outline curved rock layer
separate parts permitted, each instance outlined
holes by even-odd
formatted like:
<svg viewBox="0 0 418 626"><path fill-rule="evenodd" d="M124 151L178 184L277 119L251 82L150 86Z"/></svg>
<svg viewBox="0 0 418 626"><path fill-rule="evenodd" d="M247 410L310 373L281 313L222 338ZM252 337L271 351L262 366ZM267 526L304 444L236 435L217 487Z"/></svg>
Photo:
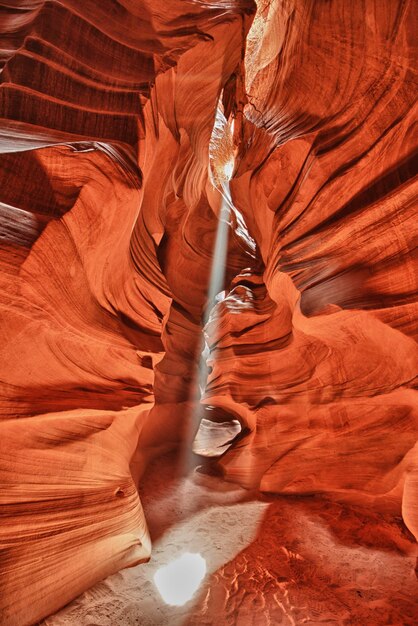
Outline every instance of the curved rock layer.
<svg viewBox="0 0 418 626"><path fill-rule="evenodd" d="M227 138L233 120L236 167L229 187L236 210L230 215L224 298L213 308L204 332L210 352L203 403L241 423L243 433L218 462L226 478L276 493L324 493L350 501L372 503L402 514L409 529L418 537L418 498L417 287L413 109L417 94L413 52L414 19L411 2L338 2L243 0L105 0L65 1L11 0L0 3L0 118L0 326L2 335L0 369L0 455L2 522L0 528L1 624L22 626L43 618L106 575L150 557L150 542L131 471L139 472L151 453L190 439L211 265L222 202L221 185L215 183L233 154ZM227 121L214 129L216 109Z"/></svg>
<svg viewBox="0 0 418 626"><path fill-rule="evenodd" d="M246 60L248 104L236 137L240 149L235 176L231 184L234 202L243 212L252 236L256 240L263 269L257 274L249 271L237 277L227 298L216 307L207 330L213 369L207 386L206 401L235 413L250 431L221 461L226 476L269 492L292 493L327 492L347 500L375 502L402 512L406 524L418 536L417 453L418 399L417 388L417 262L416 179L413 165L416 86L413 55L414 17L410 3L365 4L364 10L354 1L350 10L338 3L263 3L250 33Z"/></svg>
<svg viewBox="0 0 418 626"><path fill-rule="evenodd" d="M219 207L215 189L207 198L209 145L217 102L224 82L241 60L251 3L170 2L168 7L149 2L107 3L3 3L3 69L0 89L2 122L1 163L1 312L2 344L0 402L0 455L3 522L0 529L2 590L0 606L1 624L31 624L60 607L104 576L148 558L151 544L129 464L146 419L158 420L158 412L150 411L154 403L154 368L158 364L155 396L172 418L173 442L182 435L172 405L182 419L181 403L189 398L194 353L200 345L202 314ZM237 244L231 238L231 279L239 270Z"/></svg>

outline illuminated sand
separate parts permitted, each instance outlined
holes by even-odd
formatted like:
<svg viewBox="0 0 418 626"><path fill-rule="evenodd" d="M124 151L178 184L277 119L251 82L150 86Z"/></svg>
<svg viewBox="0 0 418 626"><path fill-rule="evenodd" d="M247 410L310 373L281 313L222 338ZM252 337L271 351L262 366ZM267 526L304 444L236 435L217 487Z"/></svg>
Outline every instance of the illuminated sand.
<svg viewBox="0 0 418 626"><path fill-rule="evenodd" d="M415 557L406 554L414 544L401 522L392 522L358 509L350 509L315 498L279 498L269 501L255 498L254 494L215 478L192 473L186 478L173 478L173 458L168 456L153 465L144 478L141 494L154 546L151 560L148 564L122 571L100 583L44 622L42 626L181 626L225 625L250 626L317 624L362 626L366 624L415 626L418 613L418 581L415 574ZM208 572L199 590L187 604L178 607L165 605L152 580L158 569L178 558L185 552L198 552L206 560Z"/></svg>

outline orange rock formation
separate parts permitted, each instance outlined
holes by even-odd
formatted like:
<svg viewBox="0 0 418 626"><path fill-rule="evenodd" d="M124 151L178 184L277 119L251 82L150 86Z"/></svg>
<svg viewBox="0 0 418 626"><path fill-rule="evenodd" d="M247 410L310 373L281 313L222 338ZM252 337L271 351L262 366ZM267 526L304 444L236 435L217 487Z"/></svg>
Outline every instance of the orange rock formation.
<svg viewBox="0 0 418 626"><path fill-rule="evenodd" d="M204 331L209 352L207 380L201 402L228 420L239 419L243 432L218 462L225 478L272 493L321 494L402 515L407 528L418 538L418 350L416 179L413 164L416 87L413 2L394 0L339 1L253 0L49 0L8 0L0 3L0 115L0 313L1 317L0 406L0 529L1 625L34 624L107 575L150 557L150 542L134 478L153 454L185 441L189 444L197 407L197 374L212 258L222 202L222 171L234 156L224 297L212 308Z"/></svg>

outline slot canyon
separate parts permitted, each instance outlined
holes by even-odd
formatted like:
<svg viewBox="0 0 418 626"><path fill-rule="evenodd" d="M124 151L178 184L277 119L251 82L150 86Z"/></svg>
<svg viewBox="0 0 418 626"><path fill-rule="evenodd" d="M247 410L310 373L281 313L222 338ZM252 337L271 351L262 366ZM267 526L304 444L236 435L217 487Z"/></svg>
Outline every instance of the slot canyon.
<svg viewBox="0 0 418 626"><path fill-rule="evenodd" d="M416 159L417 45L417 3L405 0L0 0L0 626L416 626L418 622L418 228Z"/></svg>

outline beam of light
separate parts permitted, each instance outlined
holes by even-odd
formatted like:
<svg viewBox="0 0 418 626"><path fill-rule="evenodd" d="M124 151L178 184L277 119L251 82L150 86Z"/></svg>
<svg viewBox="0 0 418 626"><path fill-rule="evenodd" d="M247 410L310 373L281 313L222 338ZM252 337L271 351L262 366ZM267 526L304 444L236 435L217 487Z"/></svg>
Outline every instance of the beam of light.
<svg viewBox="0 0 418 626"><path fill-rule="evenodd" d="M208 293L208 309L211 310L216 297L224 288L224 283L226 266L228 242L230 211L230 206L224 195L222 195L222 202L218 222L215 244L212 263ZM205 317L208 318L208 310Z"/></svg>
<svg viewBox="0 0 418 626"><path fill-rule="evenodd" d="M170 563L158 569L154 576L154 582L164 602L169 605L178 606L182 606L191 599L201 584L206 574L206 561L200 554L187 552Z"/></svg>
<svg viewBox="0 0 418 626"><path fill-rule="evenodd" d="M235 149L233 141L234 119L226 120L220 97L209 147L209 181L218 192L220 204L217 213L217 224L207 292L207 303L202 317L203 326L208 322L214 305L225 298L225 283L229 238L233 224L235 227L235 238L243 241L243 249L255 256L256 246L247 229L244 218L234 205L230 190L230 183L235 167ZM188 430L182 444L179 460L183 474L188 473L196 464L195 454L202 456L219 456L228 449L241 429L241 425L237 420L225 421L221 425L218 418L214 420L208 429L208 420L202 424L202 420L208 417L208 410L200 401L206 387L208 375L207 359L209 352L203 331L198 352L194 381L191 386L190 403L193 413L188 415ZM213 447L213 454L208 453Z"/></svg>
<svg viewBox="0 0 418 626"><path fill-rule="evenodd" d="M243 217L233 204L230 189L230 183L235 167L235 150L233 142L234 126L234 119L226 120L220 100L217 110L209 148L209 179L220 195L220 205L207 294L207 303L203 318L203 324L207 324L214 305L225 298L225 281L229 239L232 224L235 218L236 231L235 235L245 241L244 245L255 252L255 244L248 231ZM184 467L190 469L193 463L192 453L207 457L211 456L218 457L229 448L235 438L241 431L241 424L236 420L220 423L219 420L211 421L206 418L208 409L199 403L206 386L208 374L206 360L209 354L203 331L196 377L197 383L192 393L194 400L195 411L190 423L191 430L189 439L192 448L184 449Z"/></svg>
<svg viewBox="0 0 418 626"><path fill-rule="evenodd" d="M203 318L203 323L207 322L214 305L225 297L225 283L229 237L233 220L232 214L235 214L238 234L245 242L245 246L256 248L246 228L243 217L236 211L232 201L229 184L235 168L234 152L232 140L233 120L228 124L219 107L212 135L214 139L210 156L209 179L220 195L220 206L217 215L217 225L207 293L207 303ZM179 460L183 474L188 474L196 462L195 454L214 457L219 456L226 450L241 431L241 423L237 420L217 422L206 419L207 409L199 402L206 386L208 373L206 361L209 351L202 331L198 360L190 396L194 412L187 421L188 431L183 443ZM200 553L185 552L179 557L158 569L154 576L154 583L165 604L171 606L183 606L193 597L205 577L207 569L206 561ZM195 543L202 549L200 536L191 541L190 532L181 537L181 543L185 549ZM214 554L210 546L204 546L210 568L213 569ZM190 495L186 490L183 496L185 500L182 510L190 506ZM221 146L218 153L219 144L214 145L223 138L230 144Z"/></svg>

